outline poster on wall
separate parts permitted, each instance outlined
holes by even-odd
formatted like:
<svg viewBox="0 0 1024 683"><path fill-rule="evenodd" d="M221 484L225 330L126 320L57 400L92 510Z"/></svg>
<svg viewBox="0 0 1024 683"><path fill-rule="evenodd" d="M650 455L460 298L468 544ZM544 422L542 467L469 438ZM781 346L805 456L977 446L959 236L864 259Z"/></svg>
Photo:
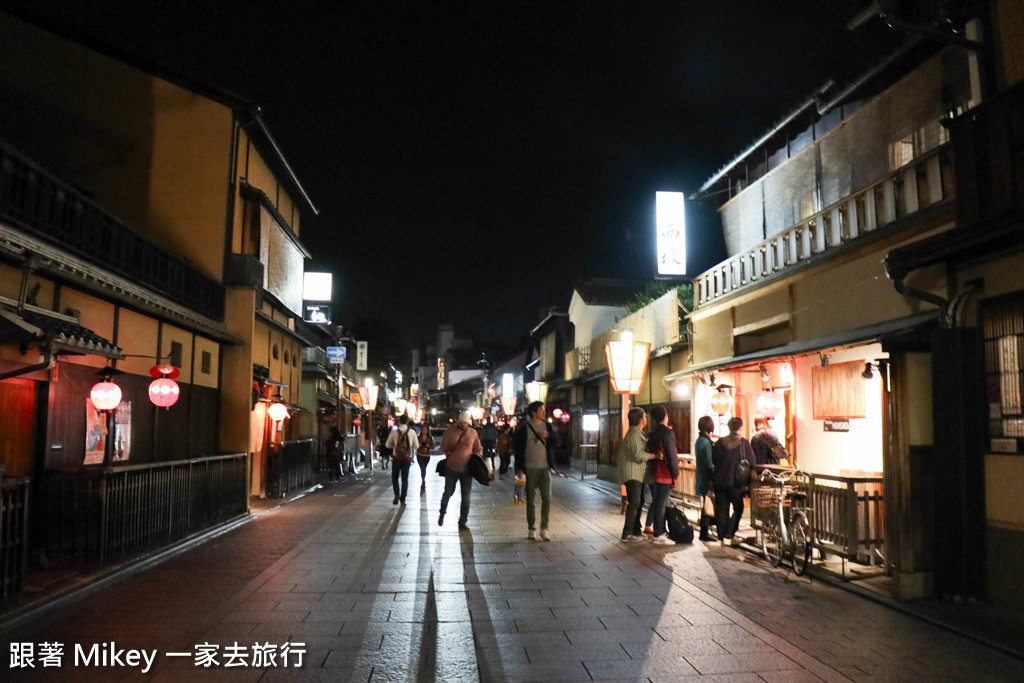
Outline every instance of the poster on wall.
<svg viewBox="0 0 1024 683"><path fill-rule="evenodd" d="M103 464L107 435L107 425L106 414L95 408L90 398L86 398L86 443L84 465L92 465Z"/></svg>
<svg viewBox="0 0 1024 683"><path fill-rule="evenodd" d="M115 412L114 447L112 458L113 462L123 462L128 460L130 456L132 441L132 427L131 402L122 400Z"/></svg>

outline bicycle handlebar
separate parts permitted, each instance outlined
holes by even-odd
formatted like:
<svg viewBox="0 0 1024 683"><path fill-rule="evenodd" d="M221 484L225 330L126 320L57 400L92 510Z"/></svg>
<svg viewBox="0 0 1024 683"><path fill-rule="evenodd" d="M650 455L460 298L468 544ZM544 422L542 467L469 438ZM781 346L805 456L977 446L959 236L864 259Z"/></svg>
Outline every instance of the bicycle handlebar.
<svg viewBox="0 0 1024 683"><path fill-rule="evenodd" d="M760 476L762 481L769 477L777 483L784 484L794 477L796 475L802 473L798 470L786 470L779 474L777 474L773 471L769 469L763 469Z"/></svg>

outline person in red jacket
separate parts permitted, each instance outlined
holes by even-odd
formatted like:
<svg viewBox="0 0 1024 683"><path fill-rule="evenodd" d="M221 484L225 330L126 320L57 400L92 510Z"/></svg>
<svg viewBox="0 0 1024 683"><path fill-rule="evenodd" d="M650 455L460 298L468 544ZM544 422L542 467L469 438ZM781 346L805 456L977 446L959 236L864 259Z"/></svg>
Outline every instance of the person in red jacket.
<svg viewBox="0 0 1024 683"><path fill-rule="evenodd" d="M667 410L662 405L656 405L651 410L651 419L654 425L647 439L646 449L651 455L647 465L649 478L653 489L653 499L651 504L653 536L653 543L661 545L676 545L667 535L665 527L665 511L670 493L678 478L678 459L675 435L667 423Z"/></svg>

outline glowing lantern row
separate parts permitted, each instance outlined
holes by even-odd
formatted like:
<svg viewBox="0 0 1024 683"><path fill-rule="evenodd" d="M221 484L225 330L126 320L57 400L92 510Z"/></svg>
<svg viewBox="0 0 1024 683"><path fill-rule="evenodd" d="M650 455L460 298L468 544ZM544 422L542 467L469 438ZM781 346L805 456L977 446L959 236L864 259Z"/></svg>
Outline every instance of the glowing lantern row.
<svg viewBox="0 0 1024 683"><path fill-rule="evenodd" d="M710 402L712 410L719 415L723 415L729 412L731 408L732 402L730 395L724 391L719 391L712 395Z"/></svg>
<svg viewBox="0 0 1024 683"><path fill-rule="evenodd" d="M501 398L502 409L505 415L510 416L515 413L517 402L517 396L502 396Z"/></svg>
<svg viewBox="0 0 1024 683"><path fill-rule="evenodd" d="M780 414L785 408L785 403L782 395L772 390L766 390L759 393L756 400L756 407L759 414L769 417L774 417Z"/></svg>
<svg viewBox="0 0 1024 683"><path fill-rule="evenodd" d="M627 341L609 341L606 346L606 358L610 382L614 392L622 394L635 394L639 392L645 379L648 363L651 343L646 342Z"/></svg>

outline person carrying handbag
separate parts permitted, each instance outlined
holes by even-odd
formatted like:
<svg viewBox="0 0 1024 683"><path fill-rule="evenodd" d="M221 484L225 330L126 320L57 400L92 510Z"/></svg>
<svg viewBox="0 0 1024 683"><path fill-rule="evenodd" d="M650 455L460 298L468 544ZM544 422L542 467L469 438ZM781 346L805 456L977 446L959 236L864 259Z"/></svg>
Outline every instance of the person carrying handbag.
<svg viewBox="0 0 1024 683"><path fill-rule="evenodd" d="M709 416L704 416L699 419L697 424L699 433L694 447L695 459L695 493L701 497L702 504L700 516L700 524L699 541L710 541L709 526L715 523L713 496L711 489L711 485L714 469L712 457L713 443L710 436L714 429L715 424L713 419Z"/></svg>
<svg viewBox="0 0 1024 683"><path fill-rule="evenodd" d="M712 480L714 485L718 534L722 545L740 545L742 541L735 536L744 510L743 489L744 483L740 480L744 462L748 477L750 464L755 458L749 441L737 433L743 427L743 419L734 416L727 423L729 434L719 439L714 445L712 451L712 458L714 469ZM733 512L730 516L730 506Z"/></svg>

